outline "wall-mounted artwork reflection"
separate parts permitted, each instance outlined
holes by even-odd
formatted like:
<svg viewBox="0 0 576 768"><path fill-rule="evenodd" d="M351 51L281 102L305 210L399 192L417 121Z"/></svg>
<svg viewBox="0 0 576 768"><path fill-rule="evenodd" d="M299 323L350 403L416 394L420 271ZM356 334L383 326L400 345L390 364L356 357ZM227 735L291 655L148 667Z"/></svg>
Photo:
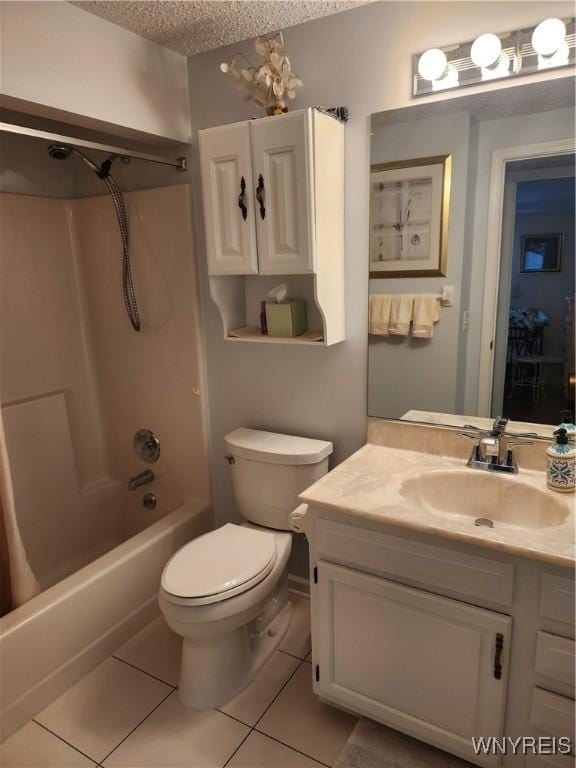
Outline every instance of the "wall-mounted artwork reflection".
<svg viewBox="0 0 576 768"><path fill-rule="evenodd" d="M451 157L446 155L371 166L370 184L370 278L426 276L445 276L446 272L451 166Z"/></svg>
<svg viewBox="0 0 576 768"><path fill-rule="evenodd" d="M560 271L564 237L562 233L555 234L533 235L525 235L522 237L521 252L521 260L520 271L537 273L542 272L556 272Z"/></svg>

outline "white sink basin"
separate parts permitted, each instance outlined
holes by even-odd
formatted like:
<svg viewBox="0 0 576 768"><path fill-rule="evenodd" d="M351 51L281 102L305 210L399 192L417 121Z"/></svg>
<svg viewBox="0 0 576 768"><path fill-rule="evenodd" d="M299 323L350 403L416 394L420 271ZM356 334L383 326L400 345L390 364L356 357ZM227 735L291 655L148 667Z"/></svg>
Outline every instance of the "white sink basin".
<svg viewBox="0 0 576 768"><path fill-rule="evenodd" d="M528 529L539 529L562 525L568 516L568 507L548 493L508 476L500 476L472 470L441 470L428 472L405 481L400 490L403 497L435 515L471 518L471 522L482 520L488 526L492 521L494 529L502 525Z"/></svg>

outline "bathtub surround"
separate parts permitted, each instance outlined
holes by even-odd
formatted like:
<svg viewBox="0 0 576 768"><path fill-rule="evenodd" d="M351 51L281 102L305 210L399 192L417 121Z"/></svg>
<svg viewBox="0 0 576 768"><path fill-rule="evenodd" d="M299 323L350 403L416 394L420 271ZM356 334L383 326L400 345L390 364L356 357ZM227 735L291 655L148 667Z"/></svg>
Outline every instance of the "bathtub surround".
<svg viewBox="0 0 576 768"><path fill-rule="evenodd" d="M208 499L207 468L200 383L199 332L191 240L187 214L190 203L186 185L126 194L135 274L144 332L135 335L126 317L119 281L120 239L111 201L106 195L69 201L3 193L1 199L2 221L2 351L1 394L20 526L31 565L41 585L45 589L173 510L186 498ZM155 511L143 510L140 494L126 491L127 479L145 467L133 451L132 436L142 427L154 428L164 447L152 488L159 500Z"/></svg>
<svg viewBox="0 0 576 768"><path fill-rule="evenodd" d="M30 567L20 533L16 511L1 409L0 410L0 616L35 596L40 590L39 584Z"/></svg>

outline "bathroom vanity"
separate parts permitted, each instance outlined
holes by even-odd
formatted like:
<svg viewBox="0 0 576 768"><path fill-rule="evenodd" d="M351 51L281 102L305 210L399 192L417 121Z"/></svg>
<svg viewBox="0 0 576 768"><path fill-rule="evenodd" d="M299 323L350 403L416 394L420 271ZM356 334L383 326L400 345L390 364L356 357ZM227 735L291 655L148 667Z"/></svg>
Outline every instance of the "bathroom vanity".
<svg viewBox="0 0 576 768"><path fill-rule="evenodd" d="M571 756L475 755L471 737L559 737L574 736L574 527L573 498L546 490L544 473L536 468L543 464L543 443L526 450L519 475L503 476L466 468L467 444L454 430L385 422L373 422L370 442L300 496L307 506L293 514L294 525L307 534L310 550L314 690L323 701L371 718L480 765L572 766Z"/></svg>

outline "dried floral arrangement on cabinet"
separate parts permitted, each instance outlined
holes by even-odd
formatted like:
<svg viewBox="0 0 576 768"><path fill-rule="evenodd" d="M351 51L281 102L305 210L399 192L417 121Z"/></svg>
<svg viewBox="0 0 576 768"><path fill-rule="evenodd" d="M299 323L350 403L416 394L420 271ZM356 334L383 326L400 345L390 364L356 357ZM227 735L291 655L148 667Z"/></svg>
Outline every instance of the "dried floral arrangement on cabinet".
<svg viewBox="0 0 576 768"><path fill-rule="evenodd" d="M229 60L220 64L221 71L230 75L236 82L236 87L244 94L247 99L264 108L270 116L287 112L286 100L295 98L296 93L295 89L303 85L302 79L292 72L290 61L285 50L283 38L281 32L269 37L260 37L256 39L255 46L256 52L265 60L258 66L254 66L242 53L237 53ZM236 62L243 58L247 66L239 67Z"/></svg>

